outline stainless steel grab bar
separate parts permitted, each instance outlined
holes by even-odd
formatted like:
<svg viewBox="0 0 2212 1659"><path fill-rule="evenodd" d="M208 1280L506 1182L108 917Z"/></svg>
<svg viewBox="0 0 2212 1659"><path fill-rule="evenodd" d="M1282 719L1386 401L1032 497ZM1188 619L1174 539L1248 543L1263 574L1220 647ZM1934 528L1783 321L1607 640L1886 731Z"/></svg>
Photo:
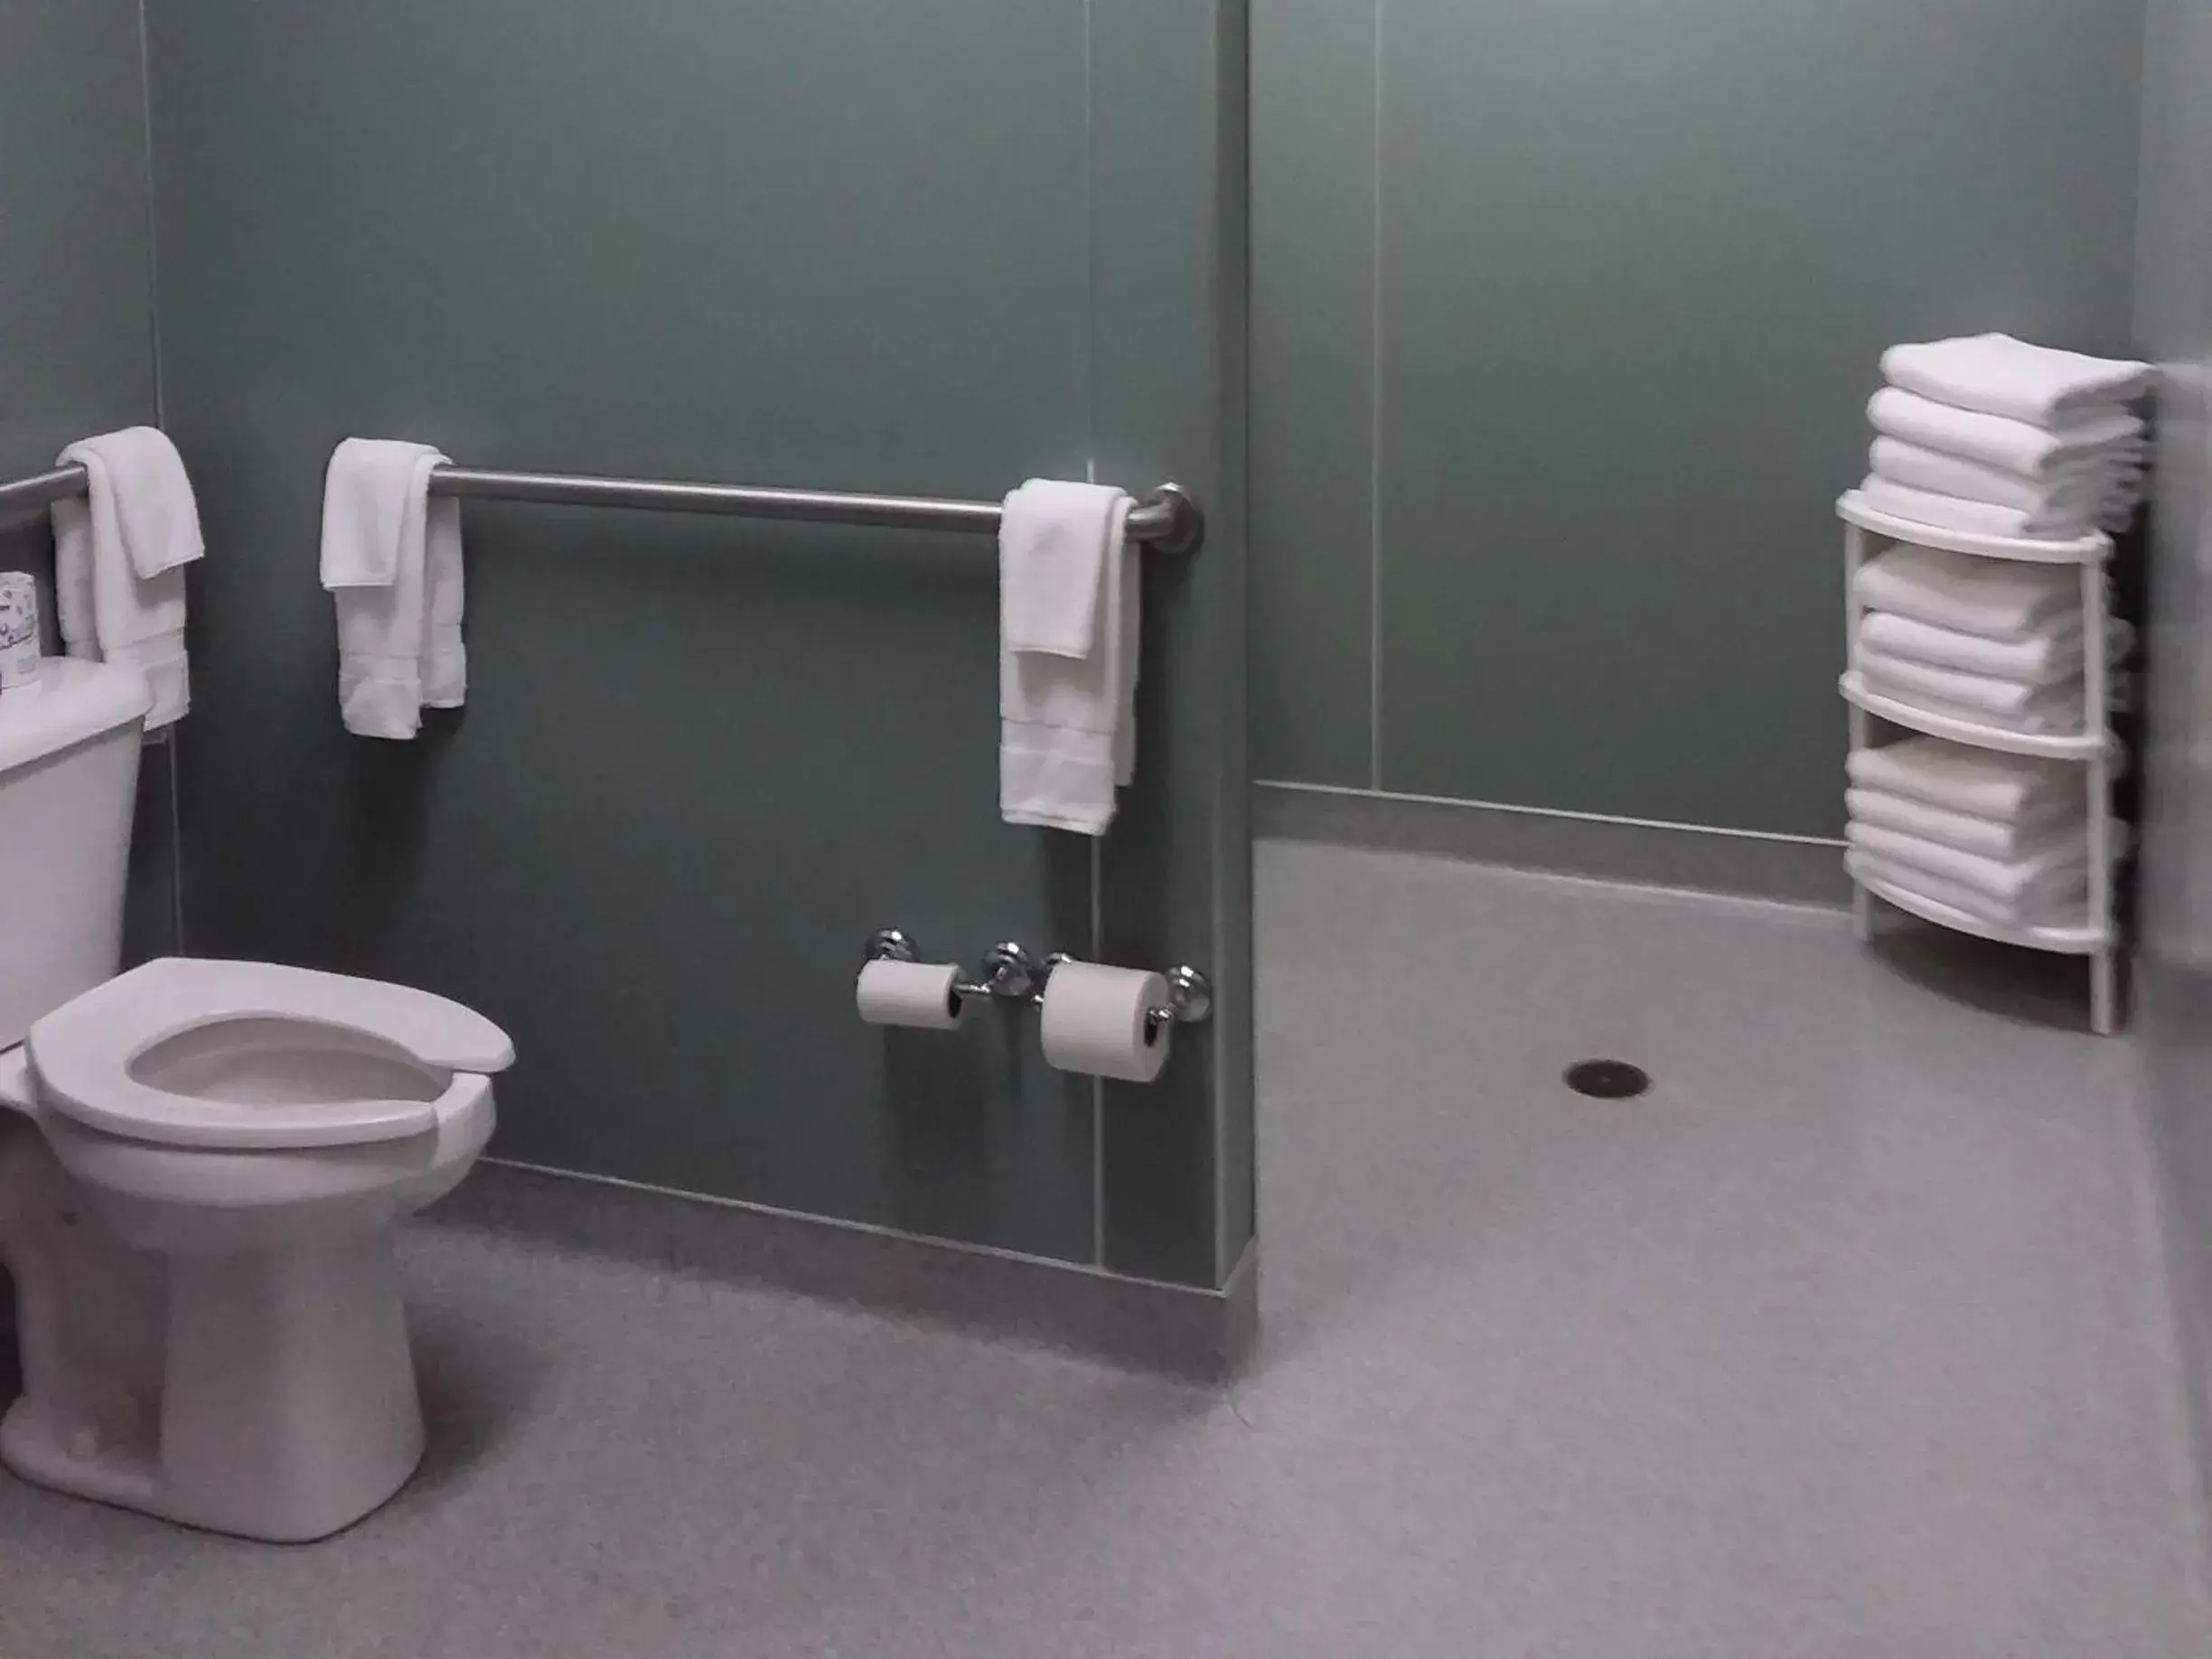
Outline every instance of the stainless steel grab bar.
<svg viewBox="0 0 2212 1659"><path fill-rule="evenodd" d="M431 473L431 492L455 498L718 514L751 518L997 535L1001 516L1000 502L850 493L583 475L511 472L441 465ZM1204 517L1195 498L1171 483L1148 492L1129 514L1129 538L1163 552L1192 553L1204 542ZM0 517L34 511L86 491L86 469L72 464L10 483L0 483Z"/></svg>

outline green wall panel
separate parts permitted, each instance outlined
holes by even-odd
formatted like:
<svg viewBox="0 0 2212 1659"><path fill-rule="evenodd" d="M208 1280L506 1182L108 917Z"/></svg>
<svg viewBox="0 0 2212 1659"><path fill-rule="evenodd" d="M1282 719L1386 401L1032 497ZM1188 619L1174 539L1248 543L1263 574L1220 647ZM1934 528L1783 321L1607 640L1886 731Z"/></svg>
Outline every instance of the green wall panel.
<svg viewBox="0 0 2212 1659"><path fill-rule="evenodd" d="M417 437L474 464L994 497L1029 473L1231 481L1222 408L1181 407L1202 382L1181 378L1121 399L1104 364L1140 360L1163 317L1204 363L1219 265L1195 212L1129 234L1152 194L1219 164L1212 150L1123 139L1142 126L1211 132L1205 75L1133 100L1089 95L1094 53L1143 55L1172 21L1133 0L963 0L951 6L494 0L309 8L216 0L154 17L155 109L165 371L173 426L201 480L210 523L201 720L185 805L196 942L404 979L458 995L511 1027L521 1058L501 1095L501 1155L1084 1261L1126 1252L1211 1279L1220 1080L1195 1045L1153 1141L1209 1153L1164 1214L1111 1201L1100 1214L1094 1089L1041 1064L1032 1019L988 1010L955 1039L869 1031L849 1011L860 941L886 923L970 962L997 937L1085 951L1098 910L1089 844L997 821L995 560L988 540L473 503L468 510L470 707L411 746L345 739L335 717L332 611L315 581L316 503L328 450L348 434ZM1204 568L1148 573L1159 623L1140 758L1148 792L1194 796L1195 837L1134 810L1112 855L1152 861L1111 896L1195 957L1248 904L1218 858L1229 721L1214 639L1242 636L1234 515ZM1119 145L1136 159L1107 183L1093 161Z"/></svg>
<svg viewBox="0 0 2212 1659"><path fill-rule="evenodd" d="M1832 832L1840 822L1840 561L1830 507L1863 468L1863 406L1886 343L1991 326L2094 351L2128 346L2141 5L2133 0L1875 0L1849 5L1776 6L1761 0L1574 0L1532 6L1492 0L1288 0L1261 11L1257 61L1291 66L1255 83L1261 271L1256 284L1259 683L1264 776L1356 783L1360 759L1387 790L1781 831ZM1345 247L1364 208L1380 227L1369 251L1380 323L1378 425L1344 417L1362 325ZM1379 544L1343 530L1282 530L1317 480L1357 480L1369 445L1380 457ZM1347 755L1347 657L1369 629L1379 651L1380 750ZM1380 618L1355 602L1370 561L1379 562ZM1290 165L1303 146L1328 151L1326 165ZM1361 160L1380 199L1357 200Z"/></svg>

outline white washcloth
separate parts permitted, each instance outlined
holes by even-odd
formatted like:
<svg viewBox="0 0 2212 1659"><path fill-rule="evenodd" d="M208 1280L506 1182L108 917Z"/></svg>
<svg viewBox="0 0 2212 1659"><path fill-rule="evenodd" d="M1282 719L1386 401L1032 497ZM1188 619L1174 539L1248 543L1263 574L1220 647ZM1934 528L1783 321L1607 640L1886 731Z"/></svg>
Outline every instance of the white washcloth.
<svg viewBox="0 0 2212 1659"><path fill-rule="evenodd" d="M171 725L189 710L189 668L185 646L186 592L183 566L202 557L203 547L193 494L176 450L165 436L152 427L136 427L80 441L61 451L60 462L85 466L87 494L54 502L51 511L56 548L57 621L67 655L133 666L145 675L154 700L145 726L150 730Z"/></svg>
<svg viewBox="0 0 2212 1659"><path fill-rule="evenodd" d="M1870 611L1860 621L1859 640L1862 648L1888 656L2040 687L2080 673L2085 662L2083 623L2078 614L2067 613L2017 640L1995 640L1883 611Z"/></svg>
<svg viewBox="0 0 2212 1659"><path fill-rule="evenodd" d="M2121 492L2109 501L2101 496L2061 500L2032 511L1922 490L1874 473L1863 481L1858 492L1869 506L1893 518L1931 527L2014 539L2070 540L2097 530L2113 533L2127 528L2139 502Z"/></svg>
<svg viewBox="0 0 2212 1659"><path fill-rule="evenodd" d="M1978 895L2014 914L2029 914L2081 898L2086 892L2087 850L2085 837L2070 830L2052 836L2009 859L1990 858L1870 823L1854 821L1846 826L1847 844L1895 863L1906 865Z"/></svg>
<svg viewBox="0 0 2212 1659"><path fill-rule="evenodd" d="M2087 462L2142 462L2149 450L2144 422L2131 414L2110 414L2056 431L2005 417L1957 408L1893 387L1878 391L1868 406L1868 417L1878 433L2041 482Z"/></svg>
<svg viewBox="0 0 2212 1659"><path fill-rule="evenodd" d="M2087 506L2100 511L2112 503L2131 502L2141 494L2144 468L2142 460L2104 456L2087 457L2054 471L2049 477L2039 481L1897 438L1879 436L1870 447L1870 468L1874 474L1919 490L2014 508L2029 514L2057 514Z"/></svg>
<svg viewBox="0 0 2212 1659"><path fill-rule="evenodd" d="M1017 649L1011 642L1002 595L1001 686L1001 813L1006 821L1103 836L1115 814L1117 787L1131 781L1135 761L1135 699L1140 639L1140 567L1125 532L1131 500L1116 491L1098 564L1091 648L1081 657ZM1054 498L1026 493L1027 486L1007 499L1002 539L1030 544L1037 532L1017 521Z"/></svg>
<svg viewBox="0 0 2212 1659"><path fill-rule="evenodd" d="M2048 427L2062 426L2135 401L2151 389L2151 366L2140 361L2106 360L2031 344L2000 333L1895 346L1881 357L1882 372L1891 384L1939 402Z"/></svg>
<svg viewBox="0 0 2212 1659"><path fill-rule="evenodd" d="M1977 919L2002 925L2034 925L2079 922L2085 914L2086 896L2085 874L2079 889L2069 896L2044 897L2033 905L2001 904L1972 888L1945 879L1925 868L1885 858L1855 848L1845 853L1846 868L1855 879L1878 881Z"/></svg>
<svg viewBox="0 0 2212 1659"><path fill-rule="evenodd" d="M1905 795L1962 813L2012 822L2027 822L2059 811L2067 802L2083 800L2083 773L2079 765L2056 760L1980 749L1923 735L1880 746L1854 749L1847 759L1849 781L1860 788Z"/></svg>
<svg viewBox="0 0 2212 1659"><path fill-rule="evenodd" d="M1032 479L1007 497L999 537L1002 636L1006 650L1076 659L1088 657L1095 643L1102 567L1118 509L1128 498L1118 489L1092 483Z"/></svg>
<svg viewBox="0 0 2212 1659"><path fill-rule="evenodd" d="M2074 735L2083 729L2085 702L2083 683L2078 678L2042 687L1936 667L1862 649L1856 653L1854 664L1869 689L1901 703L1992 728L2026 735Z"/></svg>
<svg viewBox="0 0 2212 1659"><path fill-rule="evenodd" d="M1864 562L1856 573L1851 592L1861 605L1992 639L2023 639L2081 604L2080 573L2075 566L2029 564L1901 545Z"/></svg>
<svg viewBox="0 0 2212 1659"><path fill-rule="evenodd" d="M417 734L422 707L461 707L465 696L465 656L461 632L464 595L460 503L428 494L430 473L447 458L426 445L357 438L343 441L333 453L326 475L321 548L321 583L334 595L340 646L339 698L346 729L359 736L405 740Z"/></svg>
<svg viewBox="0 0 2212 1659"><path fill-rule="evenodd" d="M2049 810L2024 820L2007 820L1964 814L1898 793L1855 787L1846 791L1846 806L1850 820L1893 830L1960 850L1998 859L2010 859L2064 826L2077 835L2085 833L2086 802L2078 799L2068 804L2053 796Z"/></svg>

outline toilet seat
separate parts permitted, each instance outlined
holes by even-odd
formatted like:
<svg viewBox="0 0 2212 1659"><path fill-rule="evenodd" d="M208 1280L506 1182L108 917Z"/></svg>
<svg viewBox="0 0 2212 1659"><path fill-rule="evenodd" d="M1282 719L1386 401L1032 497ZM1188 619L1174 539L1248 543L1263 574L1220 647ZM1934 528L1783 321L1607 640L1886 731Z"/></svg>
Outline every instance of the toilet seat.
<svg viewBox="0 0 2212 1659"><path fill-rule="evenodd" d="M275 964L203 959L155 960L94 989L34 1023L25 1042L41 1103L89 1128L141 1141L182 1148L290 1150L396 1140L437 1129L454 1091L473 1089L473 1076L504 1070L514 1060L511 1042L493 1023L462 1005L409 987ZM134 1076L134 1064L163 1042L209 1027L272 1021L303 1049L324 1034L334 1054L398 1051L444 1090L434 1098L329 1100L303 1103L243 1103L164 1090Z"/></svg>

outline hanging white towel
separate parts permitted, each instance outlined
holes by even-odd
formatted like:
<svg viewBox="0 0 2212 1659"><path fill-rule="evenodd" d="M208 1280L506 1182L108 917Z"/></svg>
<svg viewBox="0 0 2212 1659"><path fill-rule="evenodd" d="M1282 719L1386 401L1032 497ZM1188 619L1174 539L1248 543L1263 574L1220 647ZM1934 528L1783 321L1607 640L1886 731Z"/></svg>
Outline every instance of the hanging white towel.
<svg viewBox="0 0 2212 1659"><path fill-rule="evenodd" d="M1887 656L2039 687L2081 673L2084 664L2083 623L2078 613L2067 613L2018 640L1994 640L1883 611L1870 611L1860 620L1859 639L1862 647Z"/></svg>
<svg viewBox="0 0 2212 1659"><path fill-rule="evenodd" d="M2064 827L2077 836L2085 834L2086 803L2077 798L2068 806L2054 797L2050 810L2022 820L2010 821L1965 814L1890 792L1853 787L1846 791L1846 809L1851 820L1879 826L1964 851L1998 859L2009 859Z"/></svg>
<svg viewBox="0 0 2212 1659"><path fill-rule="evenodd" d="M388 440L347 439L334 450L326 475L321 550L321 580L335 599L340 646L339 698L345 728L358 736L405 740L417 734L422 707L459 708L466 696L465 654L461 633L464 593L459 502L428 494L430 474L446 457L430 446Z"/></svg>
<svg viewBox="0 0 2212 1659"><path fill-rule="evenodd" d="M2141 463L2149 455L2145 423L2131 414L2108 414L2056 431L2002 417L1953 408L1893 387L1878 391L1868 406L1868 417L1878 433L2041 482L2087 462Z"/></svg>
<svg viewBox="0 0 2212 1659"><path fill-rule="evenodd" d="M2027 735L2072 736L2083 730L2085 702L2084 686L2078 678L2044 686L2035 686L1893 658L1861 647L1853 663L1869 690L1907 705L1999 730Z"/></svg>
<svg viewBox="0 0 2212 1659"><path fill-rule="evenodd" d="M1031 479L1008 497L1001 521L1000 553L1002 635L1007 650L1078 659L1088 656L1095 644L1102 567L1122 492L1111 487L1084 483Z"/></svg>
<svg viewBox="0 0 2212 1659"><path fill-rule="evenodd" d="M2082 767L2063 761L1979 749L1933 736L1918 736L1880 746L1854 749L1847 759L1847 773L1853 785L1907 796L1962 813L2005 821L2026 822L2063 810L2069 802L2085 806Z"/></svg>
<svg viewBox="0 0 2212 1659"><path fill-rule="evenodd" d="M1856 573L1851 592L1861 605L1992 639L2023 639L2081 604L2080 575L2076 567L2023 563L1910 546L1898 546L1863 563Z"/></svg>
<svg viewBox="0 0 2212 1659"><path fill-rule="evenodd" d="M54 503L50 512L56 543L56 616L67 655L133 666L145 675L154 698L145 725L151 731L173 723L190 709L189 666L185 646L186 590L183 567L203 557L203 543L192 487L173 443L155 427L135 427L80 441L63 450L58 460L86 468L87 494Z"/></svg>
<svg viewBox="0 0 2212 1659"><path fill-rule="evenodd" d="M1065 595L1039 593L1053 585L1043 572L1025 571L1025 581L1002 592L1000 807L1005 821L1103 836L1115 815L1117 788L1131 781L1135 762L1135 698L1140 641L1140 567L1125 531L1132 501L1120 491L1107 491L1105 532L1095 565L1082 554L1062 562L1059 578L1095 585L1089 650L1079 655L1019 648L1015 637L1071 639L1081 604ZM1023 487L1007 499L1002 531L1002 576L1008 575L1006 548L1038 548L1065 533L1074 544L1085 544L1088 531L1058 530L1038 523L1039 517L1093 522L1099 501L1095 486L1076 486L1084 495ZM1038 626L1046 613L1057 621Z"/></svg>
<svg viewBox="0 0 2212 1659"><path fill-rule="evenodd" d="M1850 846L1975 893L2013 914L2031 914L2057 904L2080 901L2086 892L2087 854L2085 838L2068 830L2008 859L1990 858L1870 823L1853 821L1846 827L1846 840Z"/></svg>
<svg viewBox="0 0 2212 1659"><path fill-rule="evenodd" d="M2098 530L2113 533L2124 529L2133 517L2136 502L2123 496L2085 495L2057 499L2046 506L2031 511L1923 490L1873 473L1863 481L1858 492L1868 506L1892 518L1930 527L2014 539L2071 540Z"/></svg>
<svg viewBox="0 0 2212 1659"><path fill-rule="evenodd" d="M2045 426L2062 426L2132 403L2149 391L2151 367L2141 361L2107 360L2031 344L2001 333L1895 346L1882 355L1883 376L1892 384L1942 403Z"/></svg>
<svg viewBox="0 0 2212 1659"><path fill-rule="evenodd" d="M1971 917L2000 925L2015 926L2078 924L2085 915L2086 901L2085 874L2077 892L2055 897L2042 895L2033 904L2003 904L1961 884L1948 881L1925 868L1885 858L1854 847L1845 856L1846 869L1856 879L1879 881L1895 889L1929 900Z"/></svg>

